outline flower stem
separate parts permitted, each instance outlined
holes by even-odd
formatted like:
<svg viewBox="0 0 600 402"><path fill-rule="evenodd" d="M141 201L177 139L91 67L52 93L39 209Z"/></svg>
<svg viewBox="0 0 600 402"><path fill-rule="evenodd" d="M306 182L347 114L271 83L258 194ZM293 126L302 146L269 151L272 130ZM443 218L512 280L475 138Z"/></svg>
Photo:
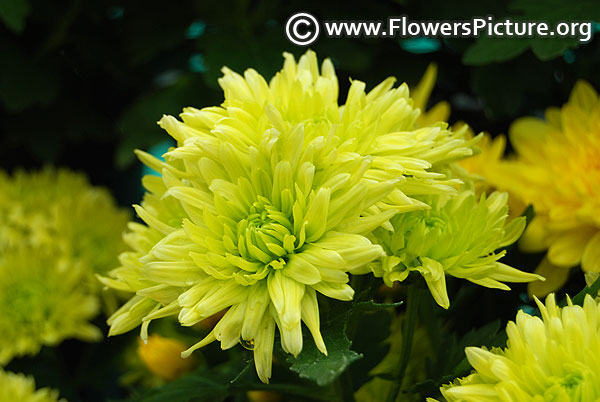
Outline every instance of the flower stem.
<svg viewBox="0 0 600 402"><path fill-rule="evenodd" d="M418 317L418 312L423 292L418 282L410 285L407 292L407 308L402 333L402 349L400 358L400 362L394 374L395 380L387 398L387 402L393 402L401 399L402 390L401 388L404 376L409 362L412 346L414 334Z"/></svg>

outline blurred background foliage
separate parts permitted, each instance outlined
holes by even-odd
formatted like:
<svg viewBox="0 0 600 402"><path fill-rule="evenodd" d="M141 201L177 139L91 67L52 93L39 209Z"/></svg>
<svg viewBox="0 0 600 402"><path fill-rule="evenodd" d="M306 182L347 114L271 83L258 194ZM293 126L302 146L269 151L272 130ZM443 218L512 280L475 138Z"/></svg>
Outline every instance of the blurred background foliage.
<svg viewBox="0 0 600 402"><path fill-rule="evenodd" d="M116 1L112 0L0 0L0 166L11 172L15 167L36 168L48 164L66 166L88 173L93 184L108 186L121 204L129 205L141 199L140 167L132 152L135 147L158 152L168 146L168 138L155 123L164 114L177 114L185 106L201 107L219 104L224 99L216 81L224 64L239 72L251 66L268 78L281 67L283 50L299 55L306 50L290 44L284 36L284 23L294 12L309 11L321 20L384 20L390 16L408 15L411 20L461 20L476 16L493 15L496 19L600 21L600 8L595 0L500 0L467 0L455 2L444 0L373 0L366 2L331 1L237 0L188 0L171 3L155 0ZM438 81L429 103L448 100L452 110L451 122L467 121L476 132L506 133L512 120L523 115L541 115L547 106L563 104L576 79L584 79L600 89L600 39L582 45L577 39L363 39L329 39L322 36L311 46L321 58L331 57L337 69L343 101L351 77L363 80L371 87L391 75L414 86L431 61L439 65ZM105 369L136 333L84 348L79 342L67 341L57 349L46 350L37 358L18 361L9 369L35 373L41 386L61 384L64 395L72 401L97 401L124 396L116 385L119 373ZM454 334L434 341L444 365L433 366L439 378L450 373L460 361L464 345L481 343L468 329L491 324L482 320L493 312L503 322L513 317L524 287L516 286L517 292L503 293L463 285L458 292L455 282L448 285L455 286L453 308L443 314L462 317L446 330ZM515 266L534 267L541 256L512 254L506 262ZM354 339L363 354L368 355L369 343ZM583 286L581 281L566 290L573 294ZM469 303L475 292L481 302L474 306ZM42 367L63 367L52 373ZM459 350L454 358L447 348ZM215 378L222 392L222 378ZM189 387L199 387L191 378ZM489 325L483 335L490 337ZM431 326L442 324L432 319Z"/></svg>

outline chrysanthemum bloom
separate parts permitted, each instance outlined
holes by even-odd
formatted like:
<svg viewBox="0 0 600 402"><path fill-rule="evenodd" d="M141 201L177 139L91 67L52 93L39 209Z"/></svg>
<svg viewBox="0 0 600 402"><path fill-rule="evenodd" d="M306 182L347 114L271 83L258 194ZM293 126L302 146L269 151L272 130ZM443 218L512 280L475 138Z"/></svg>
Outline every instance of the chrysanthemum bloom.
<svg viewBox="0 0 600 402"><path fill-rule="evenodd" d="M34 377L5 371L0 368L0 401L27 402L66 402L66 399L59 399L59 391L47 388L43 388L36 391L35 382Z"/></svg>
<svg viewBox="0 0 600 402"><path fill-rule="evenodd" d="M338 162L360 155L372 157L373 161L364 177L379 181L399 180L398 187L402 192L392 192L392 203L409 210L423 207L422 203L404 197L420 194L453 193L455 183L431 168L471 155L473 145L479 138L468 141L464 138L467 127L452 133L445 121L434 121L436 117L446 117L447 113L428 114L427 121L419 120L435 78L435 68L427 73L417 89L418 101L413 103L406 83L394 89L395 77L388 78L367 93L365 83L352 79L345 105L338 104L338 82L332 62L326 58L320 70L315 53L308 50L297 63L291 54L284 53L285 62L282 70L268 83L256 71L249 69L242 76L226 68L219 82L225 94L223 106L202 109L186 108L181 115L183 123L170 116L162 119L160 124L182 145L189 136L204 135L215 136L230 143L238 150L247 153L249 146L257 146L264 130L303 123L309 128L305 134L312 137L326 135L336 148Z"/></svg>
<svg viewBox="0 0 600 402"><path fill-rule="evenodd" d="M446 287L446 274L459 278L463 278L479 285L506 290L510 289L504 282L527 282L541 278L537 275L523 272L497 261L505 255L505 251L496 251L511 244L517 240L525 228L525 218L516 218L506 225L506 219L508 215L507 194L495 192L488 196L484 195L478 200L472 190L464 190L457 196L441 196L430 199L431 209L398 215L391 220L394 230L390 232L380 228L374 232L374 237L384 248L387 255L378 261L368 265L375 275L383 278L386 285L392 286L393 282L405 280L411 271L419 272L425 279L433 297L440 306L448 308L450 304Z"/></svg>
<svg viewBox="0 0 600 402"><path fill-rule="evenodd" d="M511 127L509 134L511 142L516 151L516 157L502 164L502 173L490 181L498 187L510 191L511 195L520 199L525 205L532 204L535 211L535 217L524 234L520 244L524 251L533 252L548 250L546 261L542 262L537 272L549 278L549 286L544 293L560 287L567 277L567 269L580 264L584 272L600 272L600 219L598 213L600 206L600 98L589 84L579 81L575 86L568 102L561 109L551 108L546 110L546 120L530 117L517 120Z"/></svg>
<svg viewBox="0 0 600 402"><path fill-rule="evenodd" d="M118 260L114 257L125 248L121 236L129 218L128 212L117 207L111 195L104 189L91 186L84 175L61 169L47 168L41 171L30 173L18 170L12 177L0 170L0 246L0 250L15 248L29 248L42 249L56 253L65 258L73 258L83 263L96 273L104 273L118 265Z"/></svg>
<svg viewBox="0 0 600 402"><path fill-rule="evenodd" d="M394 80L389 78L366 95L363 83L353 80L345 106L337 105L338 82L331 62L326 59L320 73L315 54L309 51L297 63L286 53L284 68L268 83L252 69L243 77L225 68L220 83L226 95L222 106L202 109L184 108L183 123L167 115L158 123L177 140L178 146L166 154L164 163L142 152L138 154L144 163L162 173L162 178L148 176L143 180L148 192L137 212L147 225L133 224L126 240L134 250L121 255L122 266L101 280L108 286L138 293L109 319L111 336L128 331L142 323L142 338L146 337L150 320L176 314L182 325L191 326L223 310L228 310L206 338L188 350L185 355L217 339L225 350L240 342L253 349L257 371L263 382L270 378L274 330L278 326L284 351L297 355L302 350L302 320L310 331L318 348L326 354L326 347L320 333L316 293L344 301L354 297L346 273L360 267L383 255L381 247L373 244L364 236L380 225L389 225L388 220L397 213L428 207L422 202L410 198L413 194L455 193L445 176L428 169L471 153L471 144L458 133L448 131L444 122L418 129L415 124L420 111L414 109L405 84L392 90Z"/></svg>
<svg viewBox="0 0 600 402"><path fill-rule="evenodd" d="M55 257L29 250L8 251L4 250L0 256L0 365L6 364L14 357L37 354L42 345L56 345L66 338L77 338L90 341L100 339L102 335L99 329L88 322L98 313L98 299L82 284L87 273L81 265L68 260L58 261Z"/></svg>
<svg viewBox="0 0 600 402"><path fill-rule="evenodd" d="M369 262L382 255L381 247L373 244L363 235L390 218L396 210L360 217L393 189L396 182L376 183L362 178L370 160L362 158L334 164L335 148L328 148L323 136L311 141L312 145L304 146L303 124L283 132L267 131L261 149L252 148L249 154L238 152L226 142L218 141L218 155L185 156L191 149L178 148L170 154L185 157L163 165L163 178L147 175L144 181L150 193L136 210L148 226L132 224L132 233L127 239L136 250L122 255L123 267L112 272L116 279L102 279L107 285L137 291L136 295L109 319L112 335L128 331L143 322L143 338L151 319L177 314L182 325L191 326L224 309L229 309L206 339L189 349L186 354L217 339L225 349L236 345L241 339L253 348L258 373L265 382L269 379L275 326L280 327L283 349L297 356L302 347L301 321L305 322L319 348L326 354L326 349L320 334L316 292L341 300L350 300L353 295L346 272ZM319 170L315 168L314 159L330 158L330 165ZM159 163L145 155L144 159L155 165ZM175 170L177 164L188 171ZM203 166L200 171L192 173L197 166Z"/></svg>
<svg viewBox="0 0 600 402"><path fill-rule="evenodd" d="M550 294L546 300L545 306L536 297L536 301L541 311L542 319L519 310L515 322L509 322L506 329L508 337L507 347L503 349L495 348L490 351L484 348L470 347L466 348L466 356L476 372L450 385L442 388L441 392L448 402L506 402L513 401L526 402L549 401L579 402L600 400L600 310L600 306L590 295L586 296L583 307L574 305L570 301L568 306L561 308L556 305L554 294Z"/></svg>
<svg viewBox="0 0 600 402"><path fill-rule="evenodd" d="M140 359L148 370L160 378L166 381L171 381L177 378L193 369L196 363L193 358L183 359L180 354L188 348L185 344L176 339L164 337L156 334L149 336L146 342L140 341L137 352Z"/></svg>

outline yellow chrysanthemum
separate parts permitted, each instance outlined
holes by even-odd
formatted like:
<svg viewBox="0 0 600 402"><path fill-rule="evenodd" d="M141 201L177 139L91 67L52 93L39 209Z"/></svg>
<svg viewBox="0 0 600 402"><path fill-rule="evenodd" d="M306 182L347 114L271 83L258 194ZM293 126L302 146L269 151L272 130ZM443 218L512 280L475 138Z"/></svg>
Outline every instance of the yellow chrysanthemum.
<svg viewBox="0 0 600 402"><path fill-rule="evenodd" d="M526 231L520 244L524 251L533 252L548 250L545 274L552 276L552 271L563 270L580 264L585 272L600 272L600 219L597 212L600 208L600 99L592 87L580 80L575 86L568 102L561 109L551 108L547 110L545 120L531 117L519 119L511 126L509 135L517 157L503 163L502 172L491 180L493 184L508 190L525 204L533 204L535 217ZM560 285L560 280L553 280L554 288ZM557 277L567 277L565 272Z"/></svg>
<svg viewBox="0 0 600 402"><path fill-rule="evenodd" d="M83 263L96 273L104 273L115 267L118 263L115 257L124 247L121 235L129 218L129 213L118 208L110 194L104 189L91 186L84 175L61 169L47 168L41 171L30 173L18 170L12 177L0 170L0 246L0 250L15 248L32 248L55 252L65 258L73 258Z"/></svg>
<svg viewBox="0 0 600 402"><path fill-rule="evenodd" d="M441 196L430 199L431 209L398 215L391 220L394 230L390 232L380 228L374 232L374 236L388 254L377 262L368 265L375 275L383 278L386 285L391 287L394 281L404 281L411 271L419 272L425 279L433 297L440 306L448 308L450 304L446 288L445 274L466 279L479 285L506 290L510 289L504 282L527 282L541 278L537 275L523 272L497 261L505 255L505 251L496 251L518 240L525 227L525 218L518 218L505 225L508 214L507 194L495 192L488 196L484 195L478 200L472 190L464 190L457 196Z"/></svg>
<svg viewBox="0 0 600 402"><path fill-rule="evenodd" d="M156 334L149 336L146 342L140 340L137 352L140 359L148 370L163 380L167 381L171 381L177 378L193 369L196 363L193 358L183 359L180 354L187 349L187 345L176 339L164 337Z"/></svg>
<svg viewBox="0 0 600 402"><path fill-rule="evenodd" d="M0 365L4 365L14 357L37 354L42 345L56 345L64 339L73 337L85 340L97 340L102 337L99 329L87 322L98 313L98 300L83 284L86 272L82 265L68 260L58 261L55 257L29 250L8 251L4 250L0 256Z"/></svg>
<svg viewBox="0 0 600 402"><path fill-rule="evenodd" d="M489 351L485 348L469 347L465 349L467 357L476 372L451 385L442 387L441 391L447 402L536 402L540 401L589 402L600 400L600 308L600 304L589 295L586 296L583 307L574 305L570 301L568 306L561 308L556 305L554 294L550 294L544 305L536 298L542 318L531 316L519 310L515 321L507 324L508 343L505 349L496 348Z"/></svg>
<svg viewBox="0 0 600 402"><path fill-rule="evenodd" d="M44 388L36 390L34 377L5 371L0 368L0 401L5 402L67 402L64 398L59 399L59 392L48 388Z"/></svg>
<svg viewBox="0 0 600 402"><path fill-rule="evenodd" d="M490 193L498 189L492 184L497 181L496 177L502 173L498 166L503 156L506 145L506 138L502 135L492 138L490 134L484 133L477 145L478 151L475 155L468 157L457 162L460 168L464 169L474 182L476 194ZM513 197L509 197L509 203L511 212L516 213L521 213L525 207L520 203L516 202ZM473 132L469 129L466 134L467 138L473 138ZM506 189L501 190L506 192Z"/></svg>
<svg viewBox="0 0 600 402"><path fill-rule="evenodd" d="M455 193L454 180L447 180L444 175L428 169L472 153L471 143L462 139L462 132L451 133L443 122L417 129L418 109L414 109L405 84L392 90L394 79L388 79L366 95L363 82L353 81L344 107L337 104L337 79L331 62L326 59L320 73L315 54L309 51L297 63L286 53L284 67L268 84L255 70L247 70L243 77L226 68L219 82L226 95L222 106L202 109L184 108L183 123L167 115L159 123L179 144L165 155L166 163L141 152L137 153L145 164L162 173L162 177L148 176L143 180L148 192L137 212L147 225L131 224L126 240L134 250L121 255L122 266L101 280L108 286L137 294L109 319L112 335L128 331L142 323L142 337L146 339L148 325L153 319L177 314L182 325L191 326L223 310L228 310L208 336L183 354L187 354L217 339L224 350L241 342L254 351L257 372L265 383L270 377L275 327L279 328L283 350L296 355L302 350L302 320L306 325L320 351L327 353L319 328L319 314L316 293L340 300L350 300L354 295L346 274L384 255L380 246L372 244L365 235L381 224L391 228L388 221L394 214L428 207L422 202L408 197L417 194Z"/></svg>

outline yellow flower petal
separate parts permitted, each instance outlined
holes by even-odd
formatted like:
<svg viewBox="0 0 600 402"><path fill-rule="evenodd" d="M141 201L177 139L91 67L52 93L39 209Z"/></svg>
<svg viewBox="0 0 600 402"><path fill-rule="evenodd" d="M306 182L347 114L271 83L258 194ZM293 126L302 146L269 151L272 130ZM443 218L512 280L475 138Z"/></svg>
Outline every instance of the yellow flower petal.
<svg viewBox="0 0 600 402"><path fill-rule="evenodd" d="M545 257L535 270L535 274L539 275L545 278L545 281L538 280L528 284L528 293L530 297L536 296L537 297L542 298L546 296L550 293L561 289L568 279L570 270L567 268L555 266Z"/></svg>
<svg viewBox="0 0 600 402"><path fill-rule="evenodd" d="M591 241L590 240L597 232L597 230L593 228L581 227L574 230L562 232L550 245L547 256L548 260L554 265L567 268L577 265L581 261L584 251ZM600 241L595 245L600 246Z"/></svg>
<svg viewBox="0 0 600 402"><path fill-rule="evenodd" d="M583 254L581 262L583 270L587 272L600 272L600 230L588 241Z"/></svg>

